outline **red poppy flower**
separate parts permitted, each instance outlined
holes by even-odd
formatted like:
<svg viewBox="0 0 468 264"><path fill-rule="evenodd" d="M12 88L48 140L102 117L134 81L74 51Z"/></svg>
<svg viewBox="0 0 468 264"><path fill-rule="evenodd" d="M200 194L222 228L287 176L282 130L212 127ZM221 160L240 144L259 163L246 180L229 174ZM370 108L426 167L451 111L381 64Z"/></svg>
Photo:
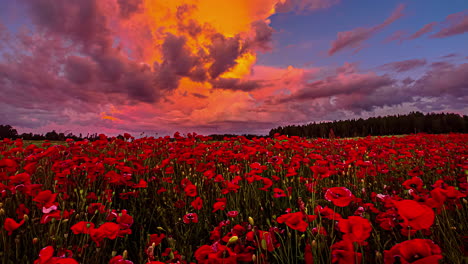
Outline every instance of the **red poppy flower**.
<svg viewBox="0 0 468 264"><path fill-rule="evenodd" d="M192 184L188 184L185 188L184 190L187 196L193 197L197 196L197 190L196 186Z"/></svg>
<svg viewBox="0 0 468 264"><path fill-rule="evenodd" d="M119 214L116 221L120 225L122 229L130 228L134 221L133 217L127 213L127 210L122 210L121 214Z"/></svg>
<svg viewBox="0 0 468 264"><path fill-rule="evenodd" d="M237 211L229 211L228 213L227 211L227 216L230 217L234 218L235 217L240 213Z"/></svg>
<svg viewBox="0 0 468 264"><path fill-rule="evenodd" d="M22 220L23 219L25 214L26 214L26 215L30 213L30 211L24 204L20 204L16 210L16 211L18 218L18 219Z"/></svg>
<svg viewBox="0 0 468 264"><path fill-rule="evenodd" d="M432 240L428 239L414 239L405 241L394 246L389 250L384 251L384 258L385 264L403 263L426 264L437 264L442 257L442 252L439 246L435 244Z"/></svg>
<svg viewBox="0 0 468 264"><path fill-rule="evenodd" d="M89 234L91 229L94 229L94 223L82 221L81 221L77 223L70 228L74 234Z"/></svg>
<svg viewBox="0 0 468 264"><path fill-rule="evenodd" d="M310 243L307 243L305 248L304 257L305 264L312 264L314 263L313 258L312 247Z"/></svg>
<svg viewBox="0 0 468 264"><path fill-rule="evenodd" d="M308 223L303 220L304 216L302 212L298 212L294 213L290 213L283 215L280 216L275 220L279 223L284 223L294 230L297 230L301 232L305 232L308 226Z"/></svg>
<svg viewBox="0 0 468 264"><path fill-rule="evenodd" d="M410 179L405 181L402 185L407 189L411 189L420 192L424 191L423 184L424 186L424 184L421 178L420 178L416 176Z"/></svg>
<svg viewBox="0 0 468 264"><path fill-rule="evenodd" d="M155 246L159 245L165 237L165 234L151 234L150 237L149 241L149 245L155 244Z"/></svg>
<svg viewBox="0 0 468 264"><path fill-rule="evenodd" d="M17 229L24 223L24 219L22 220L18 223L13 219L11 218L6 218L4 224L4 228L7 232L8 230L8 235L12 235L13 231Z"/></svg>
<svg viewBox="0 0 468 264"><path fill-rule="evenodd" d="M283 190L279 188L274 188L273 193L274 191L274 193L273 197L276 198L285 197L287 196L284 190Z"/></svg>
<svg viewBox="0 0 468 264"><path fill-rule="evenodd" d="M199 197L198 197L193 201L191 203L192 207L196 210L201 210L203 205L203 200Z"/></svg>
<svg viewBox="0 0 468 264"><path fill-rule="evenodd" d="M45 190L36 195L34 199L32 200L38 203L38 208L44 207L48 208L54 205L56 197L57 197L57 193L53 193L49 190Z"/></svg>
<svg viewBox="0 0 468 264"><path fill-rule="evenodd" d="M362 217L356 216L351 216L346 219L341 219L338 224L340 231L344 233L343 239L348 240L352 242L363 243L370 235L372 228L370 222L366 219Z"/></svg>
<svg viewBox="0 0 468 264"><path fill-rule="evenodd" d="M53 257L54 252L54 248L51 246L47 246L40 251L39 255L39 259L35 260L33 264L78 264L78 263L75 259L71 258L63 257Z"/></svg>
<svg viewBox="0 0 468 264"><path fill-rule="evenodd" d="M343 240L341 241L336 243L332 245L331 249L332 251L332 263L345 264L350 264L361 263L362 255L361 253L356 253L352 242L348 240Z"/></svg>
<svg viewBox="0 0 468 264"><path fill-rule="evenodd" d="M224 210L226 206L227 199L225 198L216 198L217 202L215 203L214 203L213 207L213 211L211 212L215 212L219 210Z"/></svg>
<svg viewBox="0 0 468 264"><path fill-rule="evenodd" d="M434 221L435 215L433 210L429 207L425 205L422 205L417 202L413 200L402 200L400 201L393 201L394 204L398 211L398 214L403 221L403 222L399 224L403 227L402 231L405 232L409 226L413 231L430 228Z"/></svg>
<svg viewBox="0 0 468 264"><path fill-rule="evenodd" d="M198 215L195 213L191 213L184 215L183 220L183 221L185 224L194 223L198 223Z"/></svg>
<svg viewBox="0 0 468 264"><path fill-rule="evenodd" d="M322 207L319 205L318 204L314 210L314 211L316 214L320 214L321 217L324 218L332 220L338 220L342 219L342 216L339 214L334 212L334 210L325 206L326 207Z"/></svg>
<svg viewBox="0 0 468 264"><path fill-rule="evenodd" d="M114 256L111 260L110 258L109 264L133 264L133 262L129 260L124 259L121 255L116 255L118 256Z"/></svg>
<svg viewBox="0 0 468 264"><path fill-rule="evenodd" d="M326 191L325 195L325 199L332 202L335 206L344 207L349 205L354 198L354 196L351 192L351 191L344 187L331 187Z"/></svg>

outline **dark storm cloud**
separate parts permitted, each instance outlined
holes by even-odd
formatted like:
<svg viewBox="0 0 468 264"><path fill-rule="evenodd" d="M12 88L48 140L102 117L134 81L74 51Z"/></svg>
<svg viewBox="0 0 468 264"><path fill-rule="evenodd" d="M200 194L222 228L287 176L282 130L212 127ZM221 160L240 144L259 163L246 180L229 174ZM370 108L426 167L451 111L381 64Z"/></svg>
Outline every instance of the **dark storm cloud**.
<svg viewBox="0 0 468 264"><path fill-rule="evenodd" d="M248 92L257 89L261 87L261 85L260 81L254 80L247 80L245 81L240 79L234 78L219 78L219 79L212 81L213 88L218 89L230 90L237 91L241 91Z"/></svg>

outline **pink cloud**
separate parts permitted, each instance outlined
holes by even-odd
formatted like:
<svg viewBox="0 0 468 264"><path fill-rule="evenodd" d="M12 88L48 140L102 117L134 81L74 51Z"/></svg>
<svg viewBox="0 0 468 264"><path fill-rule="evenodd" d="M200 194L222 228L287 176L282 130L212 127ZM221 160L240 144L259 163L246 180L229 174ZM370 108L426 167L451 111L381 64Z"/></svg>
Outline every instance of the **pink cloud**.
<svg viewBox="0 0 468 264"><path fill-rule="evenodd" d="M403 12L406 6L400 4L384 22L375 26L371 27L361 27L348 31L338 32L337 39L333 41L331 47L328 51L328 55L331 56L337 52L349 48L353 48L356 52L362 48L362 43L387 26L391 24L404 15Z"/></svg>
<svg viewBox="0 0 468 264"><path fill-rule="evenodd" d="M427 33L432 32L434 27L437 23L438 22L432 22L425 25L420 29L416 32L411 35L408 39L414 39L418 38Z"/></svg>
<svg viewBox="0 0 468 264"><path fill-rule="evenodd" d="M424 66L428 62L424 59L410 59L412 60L408 60L393 62L385 64L380 67L381 69L394 71L399 73L408 71Z"/></svg>
<svg viewBox="0 0 468 264"><path fill-rule="evenodd" d="M452 14L447 16L445 20L446 21L441 22L441 24L445 26L444 27L436 33L430 36L433 38L441 38L467 33L468 31L468 11L466 11L466 10L461 12Z"/></svg>

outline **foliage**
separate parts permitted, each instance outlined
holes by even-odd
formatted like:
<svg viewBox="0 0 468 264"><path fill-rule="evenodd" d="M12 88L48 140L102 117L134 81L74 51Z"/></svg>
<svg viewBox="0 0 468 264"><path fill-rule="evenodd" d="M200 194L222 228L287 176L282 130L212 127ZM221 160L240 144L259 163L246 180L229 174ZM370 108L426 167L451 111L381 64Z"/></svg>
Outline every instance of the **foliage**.
<svg viewBox="0 0 468 264"><path fill-rule="evenodd" d="M320 137L323 138L334 138L335 136L343 138L352 137L380 136L387 135L400 135L418 133L426 133L437 134L454 132L455 133L468 133L468 116L461 116L457 114L449 113L431 113L425 115L419 112L411 112L410 114L404 115L392 115L381 117L373 117L366 119L356 119L340 121L318 123L313 123L305 125L290 125L273 129L268 133L272 136L277 133L284 135L314 138Z"/></svg>

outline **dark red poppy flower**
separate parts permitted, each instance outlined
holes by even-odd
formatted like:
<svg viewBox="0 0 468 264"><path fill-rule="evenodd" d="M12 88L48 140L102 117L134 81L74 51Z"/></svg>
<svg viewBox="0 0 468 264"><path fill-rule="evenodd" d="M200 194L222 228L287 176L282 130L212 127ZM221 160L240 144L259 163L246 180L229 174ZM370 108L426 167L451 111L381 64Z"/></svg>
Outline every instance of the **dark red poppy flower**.
<svg viewBox="0 0 468 264"><path fill-rule="evenodd" d="M415 176L410 179L405 181L402 185L407 189L411 189L420 192L424 191L423 184L424 186L422 179L416 176Z"/></svg>
<svg viewBox="0 0 468 264"><path fill-rule="evenodd" d="M314 264L313 257L312 247L310 243L307 243L305 247L304 254L304 260L305 264Z"/></svg>
<svg viewBox="0 0 468 264"><path fill-rule="evenodd" d="M203 200L199 197L198 197L193 201L191 203L192 207L196 210L201 210L203 205Z"/></svg>
<svg viewBox="0 0 468 264"><path fill-rule="evenodd" d="M283 190L279 188L274 188L273 190L274 194L273 197L276 198L285 197L287 196L284 190Z"/></svg>
<svg viewBox="0 0 468 264"><path fill-rule="evenodd" d="M16 213L18 217L18 219L22 220L24 217L24 215L28 215L30 212L30 211L24 204L20 204L16 210Z"/></svg>
<svg viewBox="0 0 468 264"><path fill-rule="evenodd" d="M226 206L227 199L225 198L216 198L217 202L215 203L214 203L213 207L213 211L211 212L215 212L219 210L224 210Z"/></svg>
<svg viewBox="0 0 468 264"><path fill-rule="evenodd" d="M332 220L338 220L342 219L342 216L334 211L334 210L326 206L324 207L317 205L314 210L314 211L316 214L320 214L321 217L324 218Z"/></svg>
<svg viewBox="0 0 468 264"><path fill-rule="evenodd" d="M140 178L139 183L133 185L132 187L135 188L146 188L148 187L148 183L143 179L141 179Z"/></svg>
<svg viewBox="0 0 468 264"><path fill-rule="evenodd" d="M183 220L183 221L185 224L194 223L198 223L198 215L195 213L191 213L184 215Z"/></svg>
<svg viewBox="0 0 468 264"><path fill-rule="evenodd" d="M67 257L53 257L54 252L54 248L51 246L47 246L41 250L39 254L39 259L34 260L34 264L78 264L78 263L75 259Z"/></svg>
<svg viewBox="0 0 468 264"><path fill-rule="evenodd" d="M283 215L280 216L275 220L279 223L284 223L294 230L297 230L301 232L305 232L308 226L308 224L304 219L304 214L301 212L298 212L294 213L290 213Z"/></svg>
<svg viewBox="0 0 468 264"><path fill-rule="evenodd" d="M192 184L188 184L184 189L185 192L187 196L193 197L197 196L197 190L196 186Z"/></svg>
<svg viewBox="0 0 468 264"><path fill-rule="evenodd" d="M122 211L118 216L116 222L120 225L122 229L125 229L130 228L134 221L133 217L127 213L127 210L122 210Z"/></svg>
<svg viewBox="0 0 468 264"><path fill-rule="evenodd" d="M336 206L343 207L347 206L354 200L354 196L351 192L351 191L344 187L331 187L326 191L325 195L325 199L331 202Z"/></svg>
<svg viewBox="0 0 468 264"><path fill-rule="evenodd" d="M12 235L13 231L17 229L22 225L24 224L24 219L22 220L18 223L13 219L11 218L6 218L4 224L4 228L8 233L8 235Z"/></svg>
<svg viewBox="0 0 468 264"><path fill-rule="evenodd" d="M34 197L33 201L37 202L38 204L37 203L38 208L42 208L43 207L48 208L52 206L52 205L56 205L55 202L57 195L57 193L52 193L52 191L48 190L46 190L41 192Z"/></svg>
<svg viewBox="0 0 468 264"><path fill-rule="evenodd" d="M344 240L348 240L352 242L363 243L370 235L372 228L370 222L365 218L357 216L351 216L346 219L341 219L338 224L338 228L339 228L341 232L346 233L342 236Z"/></svg>
<svg viewBox="0 0 468 264"><path fill-rule="evenodd" d="M107 222L103 224L98 228L90 229L90 234L91 238L97 245L99 247L104 238L113 239L111 240L116 239L119 235L120 227L118 224L111 222Z"/></svg>
<svg viewBox="0 0 468 264"><path fill-rule="evenodd" d="M394 204L398 211L398 216L404 221L399 224L403 227L402 231L405 232L409 228L414 231L419 230L430 228L434 222L435 216L434 211L430 207L421 204L413 200L403 200L399 201L393 201Z"/></svg>
<svg viewBox="0 0 468 264"><path fill-rule="evenodd" d="M356 253L352 242L348 240L342 240L332 245L331 249L332 251L332 263L345 264L353 264L362 263L361 258L362 260L362 254L360 253Z"/></svg>
<svg viewBox="0 0 468 264"><path fill-rule="evenodd" d="M92 229L96 226L91 222L81 221L77 223L70 228L74 234L89 234L91 229Z"/></svg>
<svg viewBox="0 0 468 264"><path fill-rule="evenodd" d="M106 211L106 206L101 203L91 203L88 207L88 213L92 215L92 214L99 213L105 213Z"/></svg>
<svg viewBox="0 0 468 264"><path fill-rule="evenodd" d="M118 256L114 256L111 260L110 258L109 264L133 264L133 262L129 260L124 259L121 255L116 255Z"/></svg>
<svg viewBox="0 0 468 264"><path fill-rule="evenodd" d="M408 263L421 264L437 264L442 257L442 252L439 246L435 244L432 240L428 239L414 239L405 241L394 246L389 250L384 251L384 260L385 264L403 263L410 264Z"/></svg>
<svg viewBox="0 0 468 264"><path fill-rule="evenodd" d="M166 236L165 234L151 234L149 240L149 245L155 244L155 246L159 245Z"/></svg>

